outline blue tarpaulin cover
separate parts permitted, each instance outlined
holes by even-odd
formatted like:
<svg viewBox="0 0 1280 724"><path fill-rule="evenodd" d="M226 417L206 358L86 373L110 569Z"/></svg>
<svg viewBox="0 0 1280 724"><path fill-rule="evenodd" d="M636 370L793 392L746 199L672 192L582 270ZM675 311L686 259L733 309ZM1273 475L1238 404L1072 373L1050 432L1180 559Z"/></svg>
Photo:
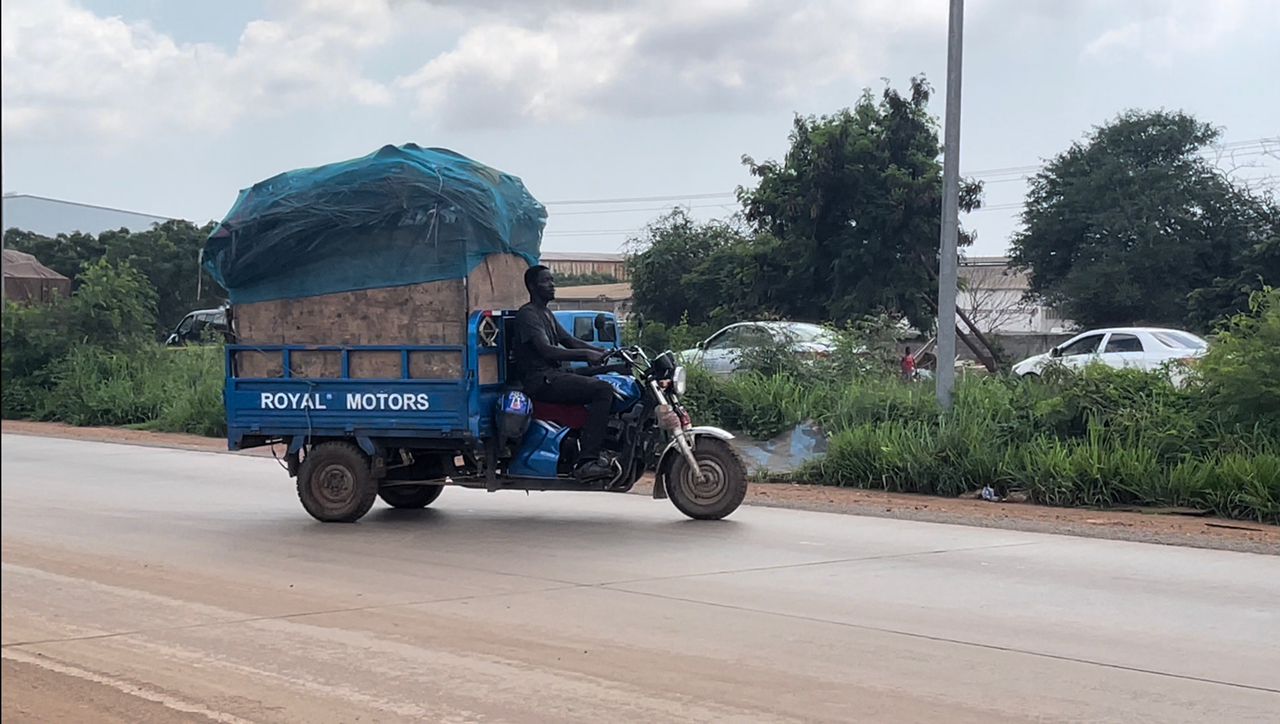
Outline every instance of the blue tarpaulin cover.
<svg viewBox="0 0 1280 724"><path fill-rule="evenodd" d="M226 291L234 304L411 284L465 277L488 255L502 253L521 255L531 264L537 263L547 212L518 179L449 150L408 145L388 146L359 159L283 173L242 190L231 210L210 235L204 248L203 265Z"/></svg>

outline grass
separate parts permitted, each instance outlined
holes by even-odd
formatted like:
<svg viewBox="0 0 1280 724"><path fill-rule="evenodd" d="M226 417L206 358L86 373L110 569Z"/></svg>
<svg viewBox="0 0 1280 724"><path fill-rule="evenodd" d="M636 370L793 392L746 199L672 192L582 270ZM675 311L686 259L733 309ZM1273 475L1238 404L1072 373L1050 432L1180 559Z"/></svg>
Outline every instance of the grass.
<svg viewBox="0 0 1280 724"><path fill-rule="evenodd" d="M79 347L50 368L51 384L27 417L85 426L135 426L147 430L215 436L225 434L225 416L222 393L224 378L222 351L219 347L164 348L158 345L145 345L131 351L110 351L95 347Z"/></svg>
<svg viewBox="0 0 1280 724"><path fill-rule="evenodd" d="M1097 368L1036 382L980 377L961 381L952 411L945 413L935 404L932 388L875 375L843 380L817 373L764 375L749 373L725 381L694 373L689 400L700 420L759 437L770 437L806 419L819 423L831 437L827 455L798 473L798 478L824 484L953 496L990 486L1002 493L1020 489L1035 503L1063 507L1192 506L1225 517L1280 523L1280 433L1266 425L1240 426L1214 408L1201 388L1176 388L1160 375Z"/></svg>

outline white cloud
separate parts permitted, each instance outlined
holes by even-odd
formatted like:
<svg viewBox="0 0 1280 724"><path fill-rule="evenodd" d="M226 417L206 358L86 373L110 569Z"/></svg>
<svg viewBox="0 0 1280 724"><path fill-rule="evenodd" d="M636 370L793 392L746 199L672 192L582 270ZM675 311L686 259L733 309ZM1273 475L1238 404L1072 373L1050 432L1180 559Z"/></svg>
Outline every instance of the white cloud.
<svg viewBox="0 0 1280 724"><path fill-rule="evenodd" d="M915 31L945 33L946 4L924 0L785 3L759 0L653 0L586 10L581 4L554 6L531 23L517 24L490 17L466 30L453 49L432 59L416 71L399 78L396 86L413 94L419 115L455 126L502 126L526 119L544 121L606 115L648 116L777 106L792 101L798 94L851 76L864 77L868 68L887 51L890 40Z"/></svg>
<svg viewBox="0 0 1280 724"><path fill-rule="evenodd" d="M249 113L273 113L315 103L385 104L393 101L390 90L361 75L359 53L382 42L395 29L390 8L385 2L348 3L337 0L303 0L287 5L281 20L255 20L247 25L234 52L207 43L180 43L146 23L96 15L70 0L20 0L4 3L2 20L3 88L3 130L6 137L41 135L55 138L84 133L106 141L133 140L164 129L220 130Z"/></svg>
<svg viewBox="0 0 1280 724"><path fill-rule="evenodd" d="M796 108L834 88L846 89L873 83L893 56L942 58L948 7L944 0L359 0L272 0L267 17L247 21L234 47L180 41L148 23L96 15L73 0L6 0L3 6L3 130L6 138L89 136L100 141L128 143L174 131L215 132L259 115L328 111L358 105L410 110L433 123L454 128L497 127L603 117L643 118L720 111ZM1138 55L1163 63L1175 53L1220 46L1259 25L1258 17L1280 18L1271 0L1231 0L1116 3L1112 0L1084 0L1070 6L1048 0L970 0L968 13L976 26L1047 13L1067 24L1087 17L1093 29L1086 56Z"/></svg>
<svg viewBox="0 0 1280 724"><path fill-rule="evenodd" d="M1280 7L1272 0L1175 0L1174 2L1140 3L1128 6L1131 13L1136 12L1139 16L1123 24L1108 28L1086 45L1082 54L1087 58L1138 57L1153 65L1167 66L1180 56L1218 49L1243 30L1280 30Z"/></svg>

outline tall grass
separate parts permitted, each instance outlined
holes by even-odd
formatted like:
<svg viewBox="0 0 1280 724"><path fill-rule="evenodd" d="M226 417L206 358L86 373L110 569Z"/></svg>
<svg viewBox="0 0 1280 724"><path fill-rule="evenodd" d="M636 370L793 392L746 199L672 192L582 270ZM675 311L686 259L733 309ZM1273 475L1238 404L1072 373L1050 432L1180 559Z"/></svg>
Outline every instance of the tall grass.
<svg viewBox="0 0 1280 724"><path fill-rule="evenodd" d="M769 437L807 419L821 424L831 436L827 455L800 471L801 478L825 484L951 496L991 486L1002 494L1021 489L1035 503L1059 506L1194 506L1222 516L1280 523L1280 435L1266 425L1241 426L1213 408L1198 388L1177 388L1161 375L1098 368L1036 382L982 377L961 380L952 411L945 413L935 404L932 388L872 374L842 381L816 372L810 376L746 374L723 381L695 372L690 397L698 418L758 437Z"/></svg>
<svg viewBox="0 0 1280 724"><path fill-rule="evenodd" d="M183 432L211 436L225 434L225 418L222 394L224 377L220 347L165 348L151 343L129 351L110 351L95 347L79 347L50 368L51 384L30 416L38 419L60 421L76 425L124 426L133 425L156 431Z"/></svg>

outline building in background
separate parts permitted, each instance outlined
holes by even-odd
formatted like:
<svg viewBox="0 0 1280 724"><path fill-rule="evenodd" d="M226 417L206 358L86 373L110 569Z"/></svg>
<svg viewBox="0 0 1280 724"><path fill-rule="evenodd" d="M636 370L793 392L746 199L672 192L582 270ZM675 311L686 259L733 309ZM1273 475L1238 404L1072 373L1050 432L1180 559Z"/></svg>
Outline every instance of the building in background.
<svg viewBox="0 0 1280 724"><path fill-rule="evenodd" d="M1064 318L1052 307L1023 300L1030 287L1030 276L1024 271L1011 269L1009 257L970 257L961 260L959 269L960 287L957 298L957 306L985 333L1007 334L1056 335L1065 334L1074 328L1074 323Z"/></svg>
<svg viewBox="0 0 1280 724"><path fill-rule="evenodd" d="M557 289L556 299L547 306L554 310L584 310L614 313L620 322L625 322L633 306L632 290L629 283L608 284L562 287Z"/></svg>
<svg viewBox="0 0 1280 724"><path fill-rule="evenodd" d="M959 268L960 287L957 297L957 309L968 317L982 334L998 349L1006 364L1043 352L1071 336L1075 324L1047 305L1025 300L1024 296L1031 286L1027 272L1011 268L1008 257L971 257L962 259ZM958 344L957 353L962 360L973 360L979 357L964 344ZM957 314L957 325L967 333L968 328ZM931 338L925 346L931 349L933 342Z"/></svg>
<svg viewBox="0 0 1280 724"><path fill-rule="evenodd" d="M6 249L2 251L3 261L3 287L5 299L23 304L48 303L59 297L65 298L70 296L72 283L70 279L43 265L32 254Z"/></svg>
<svg viewBox="0 0 1280 724"><path fill-rule="evenodd" d="M628 279L624 255L619 253L561 252L546 251L541 254L541 262L550 268L557 277L576 277L595 276L608 277L621 282Z"/></svg>
<svg viewBox="0 0 1280 724"><path fill-rule="evenodd" d="M3 199L3 230L15 228L50 237L78 232L94 235L123 228L133 231L146 231L154 225L171 220L166 217L27 194L4 194Z"/></svg>

